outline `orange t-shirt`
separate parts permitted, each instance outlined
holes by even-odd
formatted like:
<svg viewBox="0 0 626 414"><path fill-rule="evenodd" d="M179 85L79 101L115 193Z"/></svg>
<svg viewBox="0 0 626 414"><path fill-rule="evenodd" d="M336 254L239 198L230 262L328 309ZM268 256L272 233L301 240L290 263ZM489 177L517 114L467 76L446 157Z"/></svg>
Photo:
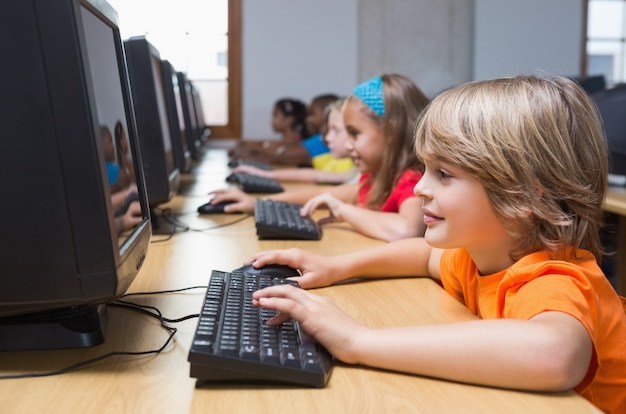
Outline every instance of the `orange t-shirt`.
<svg viewBox="0 0 626 414"><path fill-rule="evenodd" d="M594 353L585 378L574 390L607 413L626 413L626 302L618 296L597 264L592 254L584 250L578 251L580 259L564 260L551 260L547 252L538 252L525 256L509 268L495 274L480 276L468 252L462 249L444 251L440 263L441 278L444 288L479 317L485 319L507 318L516 319L529 319L540 313L550 311L564 312L578 319L586 328L593 343Z"/></svg>

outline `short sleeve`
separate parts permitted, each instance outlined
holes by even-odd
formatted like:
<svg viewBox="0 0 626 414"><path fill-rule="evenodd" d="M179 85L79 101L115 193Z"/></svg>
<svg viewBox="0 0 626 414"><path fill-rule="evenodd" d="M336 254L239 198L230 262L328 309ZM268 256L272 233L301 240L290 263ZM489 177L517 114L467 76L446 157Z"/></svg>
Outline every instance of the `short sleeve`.
<svg viewBox="0 0 626 414"><path fill-rule="evenodd" d="M413 170L406 170L398 181L392 192L383 205L380 211L387 212L398 212L403 202L407 199L415 197L414 192L414 187L421 178L423 174L419 171Z"/></svg>

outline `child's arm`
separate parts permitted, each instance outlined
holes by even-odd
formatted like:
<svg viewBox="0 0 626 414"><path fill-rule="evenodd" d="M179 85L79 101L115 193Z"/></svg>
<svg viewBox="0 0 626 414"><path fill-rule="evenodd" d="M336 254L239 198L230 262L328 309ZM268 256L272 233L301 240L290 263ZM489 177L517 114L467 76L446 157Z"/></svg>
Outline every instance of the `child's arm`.
<svg viewBox="0 0 626 414"><path fill-rule="evenodd" d="M421 204L421 200L415 197L408 198L401 205L398 213L376 211L356 206L351 203L338 199L329 193L324 193L308 201L301 210L301 214L307 215L312 213L317 208L324 205L329 209L331 216L322 222L330 222L334 220L342 220L347 222L362 234L375 238L387 241L393 241L413 237L423 236L425 229Z"/></svg>
<svg viewBox="0 0 626 414"><path fill-rule="evenodd" d="M289 202L299 204L303 204L308 200L315 196L325 192L330 192L336 196L347 200L354 196L358 190L357 184L346 184L333 187L317 186L306 187L274 194L267 195L262 198ZM227 213L241 212L248 213L254 212L256 197L249 195L238 189L233 188L223 189L208 192L213 196L211 203L216 204L226 201L233 201L234 203L227 205L224 210Z"/></svg>
<svg viewBox="0 0 626 414"><path fill-rule="evenodd" d="M232 173L242 172L263 177L271 178L278 181L307 182L314 182L338 184L344 183L351 173L347 172L340 172L322 171L311 168L289 168L269 170L265 170L249 165L243 165L233 168Z"/></svg>
<svg viewBox="0 0 626 414"><path fill-rule="evenodd" d="M464 382L508 388L548 391L561 391L573 388L581 382L588 369L592 353L592 344L586 329L578 320L567 314L558 312L546 312L528 320L500 319L406 328L396 328L381 330L365 330L362 337L355 341L350 356L355 359L350 362ZM402 356L394 359L394 355Z"/></svg>
<svg viewBox="0 0 626 414"><path fill-rule="evenodd" d="M299 204L304 204L311 199L323 193L329 193L334 197L345 202L349 202L355 198L358 191L358 184L343 184L336 186L308 186L301 188L290 190L280 193L265 196L262 198L265 198Z"/></svg>
<svg viewBox="0 0 626 414"><path fill-rule="evenodd" d="M264 162L272 164L289 165L311 165L311 157L307 149L300 143L288 143L274 142L267 145L248 149L236 149L230 153L230 157Z"/></svg>
<svg viewBox="0 0 626 414"><path fill-rule="evenodd" d="M456 381L497 387L544 391L561 391L573 388L583 380L589 366L592 354L592 343L586 330L578 320L567 314L559 312L545 312L529 320L502 319L473 321L450 324L373 329L362 325L344 313L330 300L291 286L275 286L255 292L253 301L255 305L277 310L281 313L268 323L279 324L291 318L298 320L302 328L317 339L337 358L346 363L358 364Z"/></svg>
<svg viewBox="0 0 626 414"><path fill-rule="evenodd" d="M276 250L260 252L255 255L248 261L256 267L262 267L268 264L284 264L300 270L302 274L297 280L301 287L306 289L327 286L340 281L353 278L373 278L423 276L429 276L435 279L439 280L439 262L441 255L441 250L431 248L426 242L424 238L410 238L365 249L346 254L333 256L322 256L300 249Z"/></svg>

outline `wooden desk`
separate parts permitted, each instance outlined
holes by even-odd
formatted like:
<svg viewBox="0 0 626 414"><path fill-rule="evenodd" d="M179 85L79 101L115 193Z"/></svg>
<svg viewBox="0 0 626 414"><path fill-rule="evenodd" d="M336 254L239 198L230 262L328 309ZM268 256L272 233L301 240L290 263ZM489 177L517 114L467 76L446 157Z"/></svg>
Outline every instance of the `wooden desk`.
<svg viewBox="0 0 626 414"><path fill-rule="evenodd" d="M622 296L626 296L626 188L609 186L606 195L604 205L604 209L609 212L614 213L619 215L617 260L617 290Z"/></svg>
<svg viewBox="0 0 626 414"><path fill-rule="evenodd" d="M35 413L207 413L376 413L399 412L450 413L599 413L597 409L573 392L553 394L529 393L475 386L337 363L326 389L306 389L285 386L221 385L198 389L189 374L188 351L195 329L196 319L175 324L179 328L174 344L161 354L141 357L116 357L76 371L55 377L0 381L0 398L4 412ZM361 236L341 225L325 228L324 238L321 242L295 241L259 241L256 237L253 219L249 218L230 226L203 231L188 231L163 242L152 243L146 261L131 290L137 292L179 288L197 285L206 286L212 269L232 270L260 249L300 246L322 254L336 254L383 243ZM343 284L314 291L334 300L353 317L371 326L443 323L473 319L473 315L429 279L408 278ZM159 348L167 335L154 320L124 309L111 308L108 336L104 344L90 349L0 353L0 374L23 373L52 370L114 350L142 350ZM205 292L199 289L191 292L136 298L131 300L156 306L170 319L198 312ZM196 171L211 172L198 178L198 186L188 185L184 196L178 196L168 205L180 213L191 212L206 199L207 184L213 180L212 165L204 165ZM193 214L181 214L179 219L198 229L229 222L238 216L223 215L199 217ZM155 241L165 237L155 236Z"/></svg>

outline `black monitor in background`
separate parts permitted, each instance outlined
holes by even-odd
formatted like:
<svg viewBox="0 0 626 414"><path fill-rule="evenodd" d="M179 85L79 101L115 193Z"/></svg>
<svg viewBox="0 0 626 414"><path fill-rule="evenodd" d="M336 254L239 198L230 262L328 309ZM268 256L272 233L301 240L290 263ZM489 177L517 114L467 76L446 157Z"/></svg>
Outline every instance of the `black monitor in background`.
<svg viewBox="0 0 626 414"><path fill-rule="evenodd" d="M180 172L175 164L172 139L168 117L160 55L157 49L142 35L125 40L124 45L134 109L149 204L152 209L152 224L153 233L172 233L172 226L155 212L154 208L169 201L178 191L180 183Z"/></svg>
<svg viewBox="0 0 626 414"><path fill-rule="evenodd" d="M197 133L198 138L201 142L205 142L209 139L210 131L206 124L202 102L201 96L198 90L192 82L190 82L195 115L196 115Z"/></svg>
<svg viewBox="0 0 626 414"><path fill-rule="evenodd" d="M185 135L183 111L178 88L178 78L175 70L171 63L167 60L162 60L162 70L164 85L164 89L170 128L170 134L172 138L173 149L175 164L181 173L185 173L189 172L191 164L191 157L188 149Z"/></svg>
<svg viewBox="0 0 626 414"><path fill-rule="evenodd" d="M5 200L2 204L0 250L0 351L89 347L105 341L107 321L106 305L126 292L141 268L151 238L151 225L122 46L115 11L105 2L90 3L86 0L10 0L4 2L0 19L0 32L3 39L3 67L0 79L0 120L6 145L0 153ZM111 137L116 124L123 129L126 140L120 149ZM124 160L117 159L116 154L124 154Z"/></svg>
<svg viewBox="0 0 626 414"><path fill-rule="evenodd" d="M626 175L626 84L622 84L615 87L593 95L592 96L597 106L602 119L608 143L610 154L610 173L618 175Z"/></svg>
<svg viewBox="0 0 626 414"><path fill-rule="evenodd" d="M573 77L572 79L578 83L588 94L592 95L599 92L606 90L606 81L604 75L589 75L587 76Z"/></svg>
<svg viewBox="0 0 626 414"><path fill-rule="evenodd" d="M178 84L183 113L184 126L188 149L190 152L192 159L199 159L199 148L201 143L197 136L197 120L194 107L191 86L183 72L177 72Z"/></svg>

